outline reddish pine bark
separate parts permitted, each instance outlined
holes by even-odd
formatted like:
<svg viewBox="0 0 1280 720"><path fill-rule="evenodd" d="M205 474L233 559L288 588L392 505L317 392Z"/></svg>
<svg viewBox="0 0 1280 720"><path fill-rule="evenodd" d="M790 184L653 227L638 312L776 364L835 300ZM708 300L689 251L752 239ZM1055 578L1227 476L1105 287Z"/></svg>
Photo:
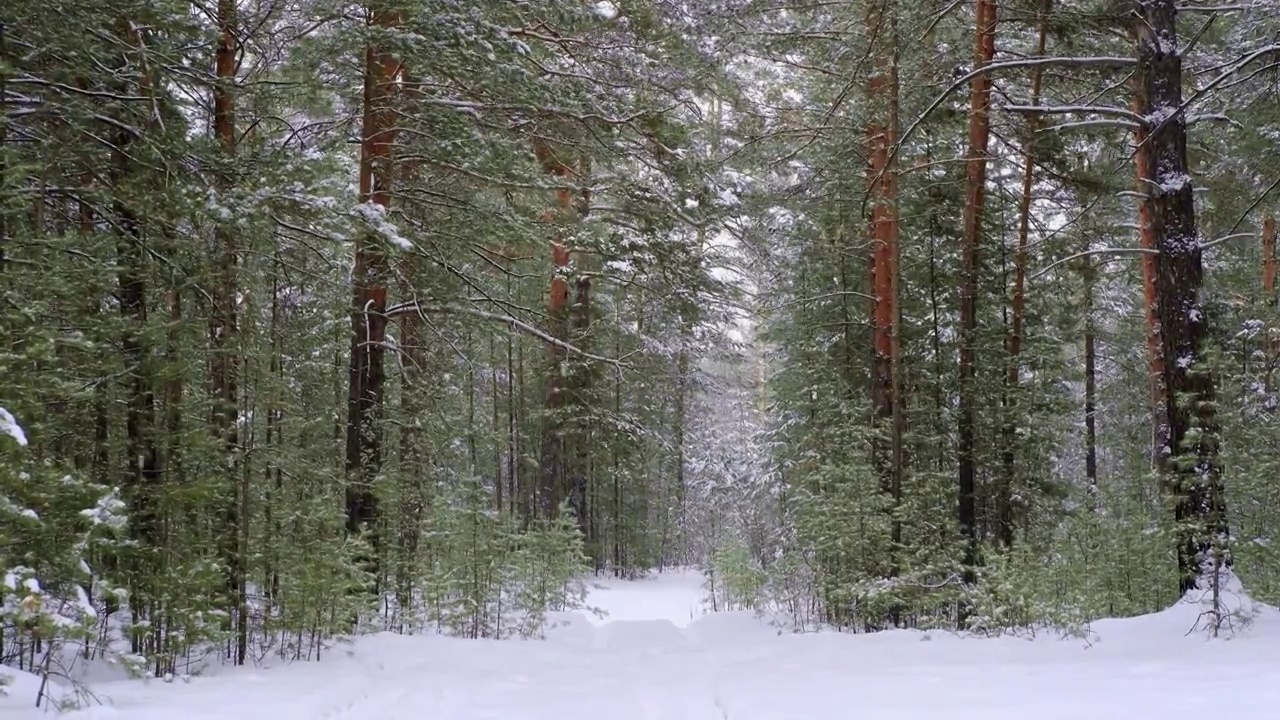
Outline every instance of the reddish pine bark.
<svg viewBox="0 0 1280 720"><path fill-rule="evenodd" d="M542 455L538 485L535 489L535 511L541 518L552 519L557 516L560 503L564 498L566 447L564 415L565 401L565 382L564 373L567 354L563 347L548 343L549 364L545 384ZM569 290L567 275L569 270L570 254L565 242L563 226L572 210L571 190L568 185L572 170L547 142L535 141L535 155L546 173L558 182L555 204L544 212L543 221L558 225L551 242L552 272L547 308L549 328L553 337L565 339Z"/></svg>
<svg viewBox="0 0 1280 720"><path fill-rule="evenodd" d="M876 46L872 50L874 69L866 90L872 116L865 129L869 150L868 189L871 201L869 234L871 241L870 275L873 347L872 382L873 423L877 429L874 453L885 491L892 498L890 529L891 550L887 570L891 576L898 574L897 546L901 541L902 528L896 510L901 498L906 459L904 450L905 416L903 411L901 353L900 349L899 260L898 173L893 151L898 135L898 81L896 59L896 37L895 6L881 0L872 0L867 17L867 30ZM899 618L895 609L889 618L895 625Z"/></svg>
<svg viewBox="0 0 1280 720"><path fill-rule="evenodd" d="M1164 405L1164 372L1159 319L1159 299L1157 289L1157 256L1153 253L1143 253L1142 258L1142 268L1147 355L1149 371L1149 401L1151 416L1151 443L1150 454L1152 467L1159 468L1163 466L1168 438L1167 420ZM1136 151L1135 155L1136 189L1139 196L1145 195L1148 189L1143 179L1143 167L1147 156L1146 130L1140 127L1135 129ZM1150 210L1146 202L1141 202L1139 209L1140 248L1153 251L1157 249L1157 241L1150 218ZM1132 105L1134 112L1140 115L1146 115L1147 102L1143 95L1141 84L1135 86Z"/></svg>
<svg viewBox="0 0 1280 720"><path fill-rule="evenodd" d="M235 454L239 443L236 420L238 409L238 366L236 340L237 247L236 238L229 223L220 223L214 231L219 253L209 326L211 348L212 422L214 435L220 440L227 455L224 520L221 543L226 572L226 590L233 599L232 617L237 618L236 643L232 659L235 664L243 664L247 655L247 583L243 529L247 521L247 488L241 486ZM219 41L215 57L215 83L213 89L213 133L222 153L223 167L216 180L217 186L224 194L233 188L232 173L236 146L234 97L233 90L236 75L237 23L235 0L219 0L217 6Z"/></svg>
<svg viewBox="0 0 1280 720"><path fill-rule="evenodd" d="M968 151L966 155L966 205L964 215L964 238L962 246L959 297L960 301L959 416L958 425L959 447L959 474L958 525L966 543L964 558L966 584L976 581L977 556L975 438L975 354L973 345L977 322L976 303L988 150L990 135L989 113L991 89L991 75L984 73L973 78L968 123ZM976 0L976 50L975 67L987 66L994 58L996 9L994 0Z"/></svg>
<svg viewBox="0 0 1280 720"><path fill-rule="evenodd" d="M1038 127L1039 115L1032 113L1027 116L1027 132L1024 148L1021 191L1018 208L1019 217L1014 262L1014 285L1012 294L1010 328L1006 343L1008 358L1004 390L1005 422L1003 427L1002 472L996 500L997 509L997 538L1004 548L1012 547L1014 535L1013 485L1016 473L1016 395L1020 380L1020 358L1024 331L1026 274L1035 171L1035 134ZM1047 24L1048 0L1041 0L1039 11L1039 26L1036 56L1044 56L1047 45ZM1038 67L1032 73L1030 105L1039 106L1043 83L1043 69Z"/></svg>
<svg viewBox="0 0 1280 720"><path fill-rule="evenodd" d="M566 416L571 405L581 402L589 382L588 373L580 372L568 377L567 352L562 345L548 344L549 364L545 384L542 457L538 484L535 490L535 511L544 519L554 519L567 495L584 536L590 537L587 477L589 455L585 433L572 426ZM590 193L585 186L575 201L570 185L574 177L583 178L589 173L589 166L584 158L575 167L566 162L549 143L538 139L534 144L535 156L547 174L558 182L554 204L543 213L543 220L556 226L551 242L552 272L547 308L549 331L558 339L571 340L581 347L589 340L591 283L589 276L579 275L574 282L575 300L571 308L569 300L569 276L571 255L566 236L568 225L589 213Z"/></svg>
<svg viewBox="0 0 1280 720"><path fill-rule="evenodd" d="M357 237L354 264L354 292L346 452L348 483L346 495L347 530L353 533L371 533L375 555L375 569L380 569L380 545L375 526L378 516L378 501L372 487L382 463L381 433L378 424L382 414L386 328L387 278L387 261L381 239L371 232ZM359 199L383 214L389 211L394 160L395 118L391 104L395 82L402 69L399 60L372 43L366 50L362 139L359 169ZM370 11L369 24L381 28L392 28L399 24L399 14L382 10Z"/></svg>

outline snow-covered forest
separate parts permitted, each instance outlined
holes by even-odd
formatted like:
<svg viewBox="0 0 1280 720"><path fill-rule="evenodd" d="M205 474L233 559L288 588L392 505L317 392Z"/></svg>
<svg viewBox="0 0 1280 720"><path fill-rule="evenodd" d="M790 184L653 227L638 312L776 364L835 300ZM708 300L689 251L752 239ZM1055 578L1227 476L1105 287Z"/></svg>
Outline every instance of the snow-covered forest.
<svg viewBox="0 0 1280 720"><path fill-rule="evenodd" d="M938 651L947 663L1018 662L981 644L996 636L1096 639L1100 624L1161 653L1186 632L1212 644L1261 632L1275 650L1197 658L1280 664L1280 417L1280 318L1275 217L1280 197L1280 5L1272 0L476 0L8 0L0 6L0 680L19 707L98 705L89 677L103 672L168 679L290 662L334 662L344 646L397 663L399 636L432 637L468 663L515 668L531 643L462 643L525 639L557 647L529 664L579 663L583 676L617 683L589 656L623 637L623 626L573 635L598 601L675 577L697 607L632 619L695 622L668 647L739 648L793 633L833 636L961 633ZM716 697L678 717L773 717L764 705ZM825 645L794 668L838 666L838 645ZM439 700L438 717L492 717ZM527 698L529 717L571 716ZM693 684L669 669L643 682ZM792 717L832 717L835 700Z"/></svg>

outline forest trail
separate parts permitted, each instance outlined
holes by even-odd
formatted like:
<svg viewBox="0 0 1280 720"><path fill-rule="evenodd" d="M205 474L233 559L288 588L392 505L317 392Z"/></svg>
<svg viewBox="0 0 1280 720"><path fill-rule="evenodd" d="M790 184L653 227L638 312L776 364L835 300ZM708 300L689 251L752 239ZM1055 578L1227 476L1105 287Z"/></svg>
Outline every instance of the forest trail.
<svg viewBox="0 0 1280 720"><path fill-rule="evenodd" d="M1250 628L1227 641L1209 642L1189 630L1199 610L1187 604L1153 616L1096 622L1091 641L1043 636L1033 639L966 640L945 632L896 632L867 635L783 633L745 613L702 614L698 577L674 572L638 582L603 581L589 601L612 615L598 619L578 612L559 615L545 642L483 641L386 634L364 638L333 652L322 662L267 669L223 670L182 683L115 682L95 686L96 693L113 704L70 714L81 720L584 720L829 720L837 718L903 719L1064 720L1214 716L1242 720L1274 718L1280 702L1280 614L1266 609ZM6 720L49 716L37 711L9 712L29 675L0 707Z"/></svg>

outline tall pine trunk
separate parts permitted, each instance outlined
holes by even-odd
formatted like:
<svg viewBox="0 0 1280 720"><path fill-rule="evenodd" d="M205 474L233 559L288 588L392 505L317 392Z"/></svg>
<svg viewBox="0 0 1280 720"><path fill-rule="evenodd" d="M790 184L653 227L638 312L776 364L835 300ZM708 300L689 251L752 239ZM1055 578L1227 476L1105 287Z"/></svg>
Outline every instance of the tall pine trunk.
<svg viewBox="0 0 1280 720"><path fill-rule="evenodd" d="M966 156L966 204L964 214L964 237L961 250L960 288L959 377L960 382L958 432L959 454L958 485L958 525L965 542L963 562L965 567L964 579L967 584L975 583L978 559L976 513L975 420L977 403L975 381L975 337L977 325L977 302L980 247L983 233L983 215L988 148L990 135L989 113L991 90L990 73L983 73L973 78L968 121L968 150ZM995 0L976 0L976 49L975 68L990 64L994 56L996 15Z"/></svg>
<svg viewBox="0 0 1280 720"><path fill-rule="evenodd" d="M1262 229L1263 271L1263 300L1266 308L1275 308L1277 300L1276 295L1277 265L1276 250L1277 229L1275 217L1268 214L1264 219ZM1267 394L1266 405L1267 409L1274 409L1274 402L1270 396L1273 389L1273 371L1277 356L1276 332L1268 321L1264 335L1264 389Z"/></svg>
<svg viewBox="0 0 1280 720"><path fill-rule="evenodd" d="M577 525L585 541L591 544L593 529L590 522L589 489L592 459L590 409L593 375L590 361L583 359L578 363L578 372L573 374L572 400L574 413L570 442L573 448L571 467L566 475L571 481L569 490L571 505L576 515ZM588 350L590 346L592 324L591 277L580 265L576 270L574 303L571 309L571 339L579 349ZM590 165L584 156L578 161L576 173L582 188L569 217L580 221L590 213L590 194L589 188Z"/></svg>
<svg viewBox="0 0 1280 720"><path fill-rule="evenodd" d="M1035 174L1035 135L1039 126L1039 116L1033 113L1027 116L1026 137L1024 141L1021 193L1019 198L1017 239L1014 257L1014 285L1012 293L1010 330L1006 341L1007 363L1003 401L1005 415L1002 430L1002 468L996 495L997 539L1006 549L1013 545L1015 524L1013 502L1013 491L1017 475L1016 430L1018 423L1017 397L1021 373L1021 357L1024 335L1025 299L1028 253ZM1040 0L1037 56L1043 57L1047 48L1048 0ZM1032 72L1030 106L1039 106L1043 84L1043 68L1037 67Z"/></svg>
<svg viewBox="0 0 1280 720"><path fill-rule="evenodd" d="M122 486L129 503L129 539L134 543L128 568L130 609L135 624L152 619L159 588L155 587L160 568L154 551L160 547L158 501L162 493L163 471L157 449L156 430L156 388L152 344L149 334L148 275L149 265L143 224L135 208L136 176L139 170L133 156L135 137L130 131L113 124L113 145L109 179L117 239L119 306L124 325L121 342L127 376L125 470ZM126 20L121 20L120 36L132 50L143 46L140 31ZM142 96L150 98L154 89L144 67L135 86ZM132 634L132 649L135 654L154 649L140 634ZM119 119L127 125L149 110L135 111ZM129 82L121 81L119 89L124 94L135 94ZM121 60L122 76L127 76L130 59L125 55ZM147 123L147 130L154 130L152 123Z"/></svg>
<svg viewBox="0 0 1280 720"><path fill-rule="evenodd" d="M382 549L376 526L379 514L378 499L373 486L382 465L382 435L380 426L384 397L387 284L388 270L383 238L371 228L357 236L354 263L354 295L350 358L350 375L346 437L346 526L351 534L368 534L374 555L370 566L380 587L382 571ZM394 163L395 115L391 104L395 82L402 69L395 57L379 48L376 40L366 49L362 138L359 168L359 198L369 215L385 217L389 210ZM380 30L390 30L399 24L398 14L382 9L369 10L369 24Z"/></svg>
<svg viewBox="0 0 1280 720"><path fill-rule="evenodd" d="M239 365L238 361L236 304L237 284L237 245L231 222L220 222L214 231L218 255L209 328L211 345L212 421L213 433L222 445L226 457L222 466L226 482L222 488L224 508L220 544L226 574L225 583L229 601L228 616L235 619L236 642L232 661L238 665L243 664L247 654L247 605L245 548L242 541L242 526L248 521L241 513L243 501L239 479L237 414ZM224 196L232 190L236 145L234 90L238 41L235 0L219 0L217 7L219 38L215 62L215 83L213 89L213 131L222 154L222 166L217 174L216 187Z"/></svg>
<svg viewBox="0 0 1280 720"><path fill-rule="evenodd" d="M905 416L902 406L902 375L900 342L899 257L898 177L894 149L898 134L898 98L896 4L895 0L872 0L867 19L868 33L879 42L872 50L874 66L867 93L873 119L867 125L871 219L870 225L873 309L872 318L873 348L872 394L877 464L885 491L890 497L890 553L886 559L888 575L895 576L900 572L898 553L902 538L902 524L897 515L902 496L902 483L905 460L904 452ZM897 625L899 612L894 609L890 621Z"/></svg>
<svg viewBox="0 0 1280 720"><path fill-rule="evenodd" d="M560 503L564 498L566 462L566 424L565 419L567 354L563 346L548 343L548 363L544 386L543 442L539 480L535 490L534 511L540 518L550 520L557 516ZM547 175L558 183L555 205L543 212L544 221L555 226L551 243L552 271L547 307L549 330L554 337L563 340L567 337L569 294L568 278L570 254L564 229L573 208L569 185L572 169L549 143L538 141L535 145L535 154Z"/></svg>
<svg viewBox="0 0 1280 720"><path fill-rule="evenodd" d="M152 369L148 360L150 350L147 338L148 312L145 253L141 225L124 196L131 171L128 150L130 135L123 131L117 137L111 184L115 196L114 209L118 234L120 311L125 324L121 343L128 380L127 392L124 491L129 500L130 540L147 549L156 547L157 526L156 499L160 496L162 475L155 440L155 395ZM146 619L154 589L151 582L155 569L136 549L130 569L130 607L135 623ZM143 650L139 636L134 634L132 650L137 654Z"/></svg>
<svg viewBox="0 0 1280 720"><path fill-rule="evenodd" d="M1224 551L1228 527L1218 454L1219 445L1214 378L1203 354L1208 336L1207 318L1201 300L1203 268L1187 154L1186 115L1181 111L1183 75L1176 30L1176 0L1140 0L1136 3L1137 73L1145 113L1143 151L1140 156L1145 209L1158 253L1156 283L1162 348L1165 410L1169 429L1170 464L1178 525L1177 554L1181 593L1198 588L1212 591L1217 600L1219 568L1231 559Z"/></svg>
<svg viewBox="0 0 1280 720"><path fill-rule="evenodd" d="M396 345L399 350L402 381L399 406L400 446L399 486L397 492L399 504L395 575L395 590L404 622L412 606L413 574L418 562L418 551L423 519L427 504L426 495L428 458L424 438L418 422L428 412L424 402L425 357L421 318L415 311L400 315L400 336ZM412 297L414 291L412 281L416 274L416 264L412 258L402 264L399 290L403 297Z"/></svg>
<svg viewBox="0 0 1280 720"><path fill-rule="evenodd" d="M1096 407L1097 403L1096 362L1096 335L1094 315L1096 271L1092 262L1086 256L1084 264L1084 305L1085 309L1083 346L1084 352L1085 391L1084 408L1085 434L1085 458L1086 480L1091 499L1096 500L1098 474L1097 457Z"/></svg>
<svg viewBox="0 0 1280 720"><path fill-rule="evenodd" d="M1139 242L1142 249L1150 251L1142 255L1142 269L1146 349L1149 376L1148 387L1150 414L1150 462L1153 469L1162 469L1167 458L1164 449L1168 444L1168 426L1164 400L1165 395L1164 364L1160 330L1157 257L1155 253L1158 243L1150 215L1151 211L1147 202L1141 202L1139 209ZM1135 155L1136 192L1140 198L1149 191L1144 178L1144 168L1149 151L1145 127L1139 127L1134 130L1136 148ZM1134 76L1135 83L1132 108L1136 114L1145 116L1149 105L1140 76Z"/></svg>

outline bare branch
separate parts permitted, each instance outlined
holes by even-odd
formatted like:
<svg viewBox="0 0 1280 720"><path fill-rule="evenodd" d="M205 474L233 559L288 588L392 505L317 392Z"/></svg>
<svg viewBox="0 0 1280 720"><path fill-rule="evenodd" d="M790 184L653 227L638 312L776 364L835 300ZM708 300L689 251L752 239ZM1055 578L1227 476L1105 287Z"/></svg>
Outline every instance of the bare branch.
<svg viewBox="0 0 1280 720"><path fill-rule="evenodd" d="M1034 105L1010 105L1004 107L1005 111L1029 114L1093 114L1126 119L1140 124L1144 119L1144 117L1125 108L1105 106L1083 105L1066 105L1056 106Z"/></svg>
<svg viewBox="0 0 1280 720"><path fill-rule="evenodd" d="M462 314L503 323L515 329L584 358L613 365L620 370L627 365L615 359L589 353L559 339L542 330L511 315L490 312L463 306L446 304L440 305L425 305L416 301L411 301L391 306L383 314L389 318L408 313L427 314Z"/></svg>
<svg viewBox="0 0 1280 720"><path fill-rule="evenodd" d="M1208 249L1234 239L1247 238L1253 238L1257 237L1257 233L1248 232L1243 233L1234 233L1200 244L1201 249Z"/></svg>
<svg viewBox="0 0 1280 720"><path fill-rule="evenodd" d="M1081 252L1066 257L1054 262L1037 272L1031 275L1029 279L1033 280L1047 273L1056 267L1076 259L1084 257L1102 254L1127 255L1128 254L1147 254L1158 255L1159 251L1154 249L1142 248L1104 248Z"/></svg>
<svg viewBox="0 0 1280 720"><path fill-rule="evenodd" d="M1037 132L1042 133L1063 131L1082 128L1099 127L1123 128L1129 130L1141 127L1141 123L1117 118L1108 118L1104 119L1084 120L1056 124L1040 128Z"/></svg>

